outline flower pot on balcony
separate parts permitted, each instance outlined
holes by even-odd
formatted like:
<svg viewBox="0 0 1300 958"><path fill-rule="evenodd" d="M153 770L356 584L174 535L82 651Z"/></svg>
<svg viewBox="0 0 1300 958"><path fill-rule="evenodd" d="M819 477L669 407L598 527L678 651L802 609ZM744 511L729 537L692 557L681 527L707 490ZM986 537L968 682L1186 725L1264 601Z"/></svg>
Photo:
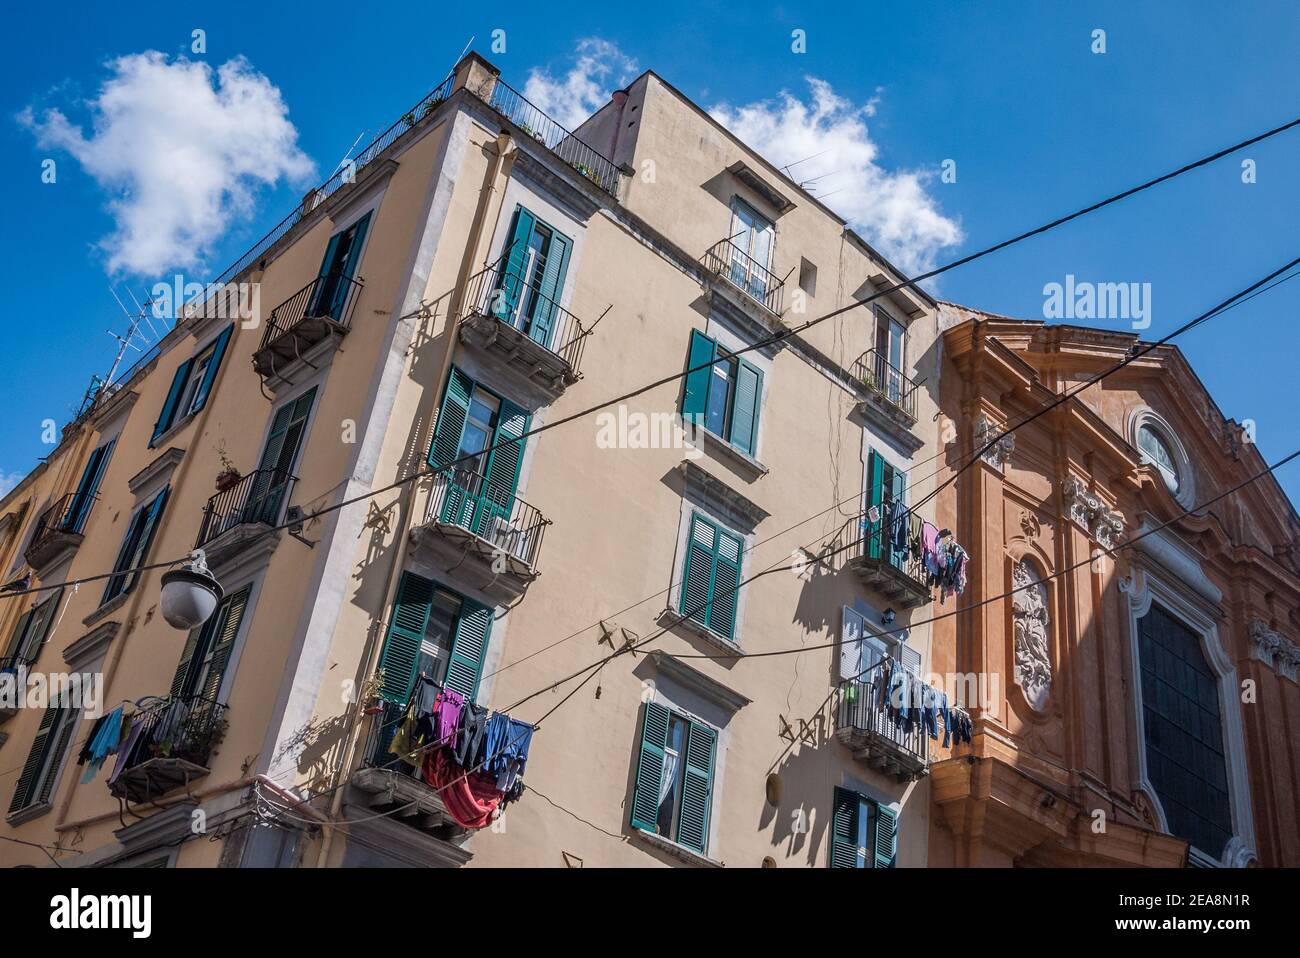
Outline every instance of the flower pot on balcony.
<svg viewBox="0 0 1300 958"><path fill-rule="evenodd" d="M238 469L233 467L229 467L222 470L216 477L216 488L218 492L224 492L238 484L242 477Z"/></svg>

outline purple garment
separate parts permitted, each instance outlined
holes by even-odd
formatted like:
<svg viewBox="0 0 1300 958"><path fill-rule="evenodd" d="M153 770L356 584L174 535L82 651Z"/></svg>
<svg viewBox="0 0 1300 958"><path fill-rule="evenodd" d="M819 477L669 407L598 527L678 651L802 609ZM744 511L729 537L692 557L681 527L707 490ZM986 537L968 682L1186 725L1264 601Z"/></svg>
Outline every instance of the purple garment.
<svg viewBox="0 0 1300 958"><path fill-rule="evenodd" d="M444 690L440 698L435 726L436 741L440 744L447 744L455 737L459 724L459 719L465 703L464 697L459 693L453 690Z"/></svg>
<svg viewBox="0 0 1300 958"><path fill-rule="evenodd" d="M113 784L125 769L130 766L132 755L147 724L141 716L137 716L126 738L118 749L117 760L113 771L109 779L109 784Z"/></svg>

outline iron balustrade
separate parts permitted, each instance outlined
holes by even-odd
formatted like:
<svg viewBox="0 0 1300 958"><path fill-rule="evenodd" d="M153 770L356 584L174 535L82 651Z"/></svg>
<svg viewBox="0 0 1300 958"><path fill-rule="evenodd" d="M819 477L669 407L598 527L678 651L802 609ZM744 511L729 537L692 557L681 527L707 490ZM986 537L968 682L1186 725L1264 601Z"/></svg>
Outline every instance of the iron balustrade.
<svg viewBox="0 0 1300 958"><path fill-rule="evenodd" d="M362 756L362 767L380 768L394 771L411 773L413 768L388 750L398 728L406 718L407 704L394 702L383 701L373 715Z"/></svg>
<svg viewBox="0 0 1300 958"><path fill-rule="evenodd" d="M41 513L37 520L27 551L36 550L52 536L60 533L79 534L98 495L84 492L72 492L63 496Z"/></svg>
<svg viewBox="0 0 1300 958"><path fill-rule="evenodd" d="M135 718L135 723L144 723L133 745L124 770L129 770L153 759L180 759L205 768L213 751L224 736L227 723L225 715L226 707L211 699L198 695L161 698L142 710Z"/></svg>
<svg viewBox="0 0 1300 958"><path fill-rule="evenodd" d="M618 169L614 163L584 142L503 81L496 78L489 93L483 98L487 104L541 143L556 156L611 196L617 197L619 182Z"/></svg>
<svg viewBox="0 0 1300 958"><path fill-rule="evenodd" d="M709 249L705 255L705 265L708 270L725 278L747 295L775 314L780 315L783 307L783 297L784 281L776 277L767 267L751 257L730 239L723 239Z"/></svg>
<svg viewBox="0 0 1300 958"><path fill-rule="evenodd" d="M894 717L881 701L880 677L875 676L868 680L854 679L842 681L839 686L836 719L837 730L846 730L873 736L923 763L928 762L928 739L920 721L912 722L907 730Z"/></svg>
<svg viewBox="0 0 1300 958"><path fill-rule="evenodd" d="M459 527L473 534L497 551L521 562L530 570L534 568L545 528L550 522L534 507L515 496L512 491L476 472L454 467L436 473L425 522Z"/></svg>
<svg viewBox="0 0 1300 958"><path fill-rule="evenodd" d="M267 468L253 471L228 488L211 497L205 507L202 521L195 548L201 548L228 530L242 524L257 523L274 526L278 523L282 509L288 498L289 489L296 478L284 470Z"/></svg>
<svg viewBox="0 0 1300 958"><path fill-rule="evenodd" d="M350 316L362 283L350 277L332 273L315 279L271 311L259 349L263 349L289 332L306 320L316 318L326 318L346 328L350 323Z"/></svg>
<svg viewBox="0 0 1300 958"><path fill-rule="evenodd" d="M875 348L863 353L853 364L853 376L870 392L880 397L902 411L912 420L916 419L916 385L896 367L891 364L886 356Z"/></svg>
<svg viewBox="0 0 1300 958"><path fill-rule="evenodd" d="M853 558L873 560L890 565L923 587L927 587L928 575L920 548L912 548L921 542L924 519L901 504L885 502L876 505L877 517L874 521L869 511L858 516L859 536L851 553Z"/></svg>
<svg viewBox="0 0 1300 958"><path fill-rule="evenodd" d="M505 324L520 330L565 361L576 376L578 371L587 333L581 322L554 300L541 293L536 283L529 287L523 278L499 261L471 277L467 284L464 312L493 317Z"/></svg>

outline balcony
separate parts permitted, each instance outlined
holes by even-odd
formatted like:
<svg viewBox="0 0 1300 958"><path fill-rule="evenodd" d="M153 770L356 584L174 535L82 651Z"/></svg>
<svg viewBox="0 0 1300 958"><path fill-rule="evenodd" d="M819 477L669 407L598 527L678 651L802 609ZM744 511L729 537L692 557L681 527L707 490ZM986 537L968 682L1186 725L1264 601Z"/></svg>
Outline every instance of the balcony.
<svg viewBox="0 0 1300 958"><path fill-rule="evenodd" d="M190 784L208 775L211 757L224 736L228 722L225 716L225 707L205 698L192 696L184 698L164 698L156 700L135 717L142 730L137 734L133 729L127 740L127 751L119 754L118 762L109 780L109 790L114 796L137 803L156 799L178 788L189 788Z"/></svg>
<svg viewBox="0 0 1300 958"><path fill-rule="evenodd" d="M331 273L317 278L271 311L258 349L253 356L254 369L273 392L292 383L292 377L308 368L314 371L326 363L349 330L352 311L363 284L351 277Z"/></svg>
<svg viewBox="0 0 1300 958"><path fill-rule="evenodd" d="M486 365L514 387L514 392L533 396L542 404L551 403L582 377L578 370L587 332L576 317L534 287L527 287L522 278L505 268L501 260L474 275L467 284L458 336L463 344L476 350Z"/></svg>
<svg viewBox="0 0 1300 958"><path fill-rule="evenodd" d="M778 317L783 309L784 281L778 278L765 266L752 258L729 238L718 242L706 252L704 259L704 265L708 271L725 279L729 287L740 291L748 301L755 303Z"/></svg>
<svg viewBox="0 0 1300 958"><path fill-rule="evenodd" d="M852 750L856 759L881 772L894 775L900 780L913 780L928 773L928 738L918 721L906 732L879 702L878 681L847 680L838 687L835 710L837 739Z"/></svg>
<svg viewBox="0 0 1300 958"><path fill-rule="evenodd" d="M259 469L239 479L237 483L211 497L205 507L195 548L204 550L210 568L217 569L227 564L235 557L248 552L270 552L278 542L279 535L276 529L296 478L280 469Z"/></svg>
<svg viewBox="0 0 1300 958"><path fill-rule="evenodd" d="M454 468L435 474L424 523L410 530L412 547L449 571L453 569L471 585L505 604L519 597L537 576L536 563L546 525L551 524L538 510L476 472Z"/></svg>
<svg viewBox="0 0 1300 958"><path fill-rule="evenodd" d="M97 495L73 492L62 497L49 507L38 517L31 540L24 553L25 560L41 578L53 566L76 551L84 537L81 532Z"/></svg>
<svg viewBox="0 0 1300 958"><path fill-rule="evenodd" d="M565 163L610 196L617 197L619 186L619 171L613 162L595 150L558 123L498 77L494 77L490 82L490 90L477 91L480 98Z"/></svg>
<svg viewBox="0 0 1300 958"><path fill-rule="evenodd" d="M466 833L447 812L439 792L427 784L417 770L387 750L398 725L405 719L406 707L399 703L383 703L381 710L373 714L363 753L362 766L354 772L350 780L351 786L369 796L368 803L377 813L391 812L399 820L445 841L463 837Z"/></svg>
<svg viewBox="0 0 1300 958"><path fill-rule="evenodd" d="M897 368L890 363L885 355L874 348L866 352L855 361L853 368L853 376L864 388L870 399L894 414L904 416L909 426L916 423L916 385Z"/></svg>
<svg viewBox="0 0 1300 958"><path fill-rule="evenodd" d="M921 517L901 506L895 515L890 515L889 502L879 507L880 514L874 521L869 513L862 513L857 520L858 537L852 549L848 550L848 564L866 584L906 610L930 603L933 598L923 560L911 550L911 543L920 540L923 524ZM904 547L899 549L900 533Z"/></svg>

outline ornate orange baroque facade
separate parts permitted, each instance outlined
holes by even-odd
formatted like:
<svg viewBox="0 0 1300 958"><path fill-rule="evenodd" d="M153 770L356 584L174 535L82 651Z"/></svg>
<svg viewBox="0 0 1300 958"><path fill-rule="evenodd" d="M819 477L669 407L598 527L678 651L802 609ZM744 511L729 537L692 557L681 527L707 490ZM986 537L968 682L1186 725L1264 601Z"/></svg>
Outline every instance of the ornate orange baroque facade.
<svg viewBox="0 0 1300 958"><path fill-rule="evenodd" d="M955 530L972 555L972 583L957 604L962 613L934 624L933 669L984 681L985 701L972 701L974 682L957 691L975 718L973 743L942 751L932 771L934 803L928 859L932 865L1300 865L1300 767L1295 730L1300 711L1296 674L1300 653L1300 519L1273 476L1267 476L1205 508L1199 507L1267 467L1246 429L1223 416L1177 347L1153 351L1004 439L941 494L938 520ZM1018 423L1071 387L1118 362L1139 340L1131 333L1020 321L945 304L942 319L942 407L948 475L1009 423ZM1112 559L1098 550L1132 542Z"/></svg>

